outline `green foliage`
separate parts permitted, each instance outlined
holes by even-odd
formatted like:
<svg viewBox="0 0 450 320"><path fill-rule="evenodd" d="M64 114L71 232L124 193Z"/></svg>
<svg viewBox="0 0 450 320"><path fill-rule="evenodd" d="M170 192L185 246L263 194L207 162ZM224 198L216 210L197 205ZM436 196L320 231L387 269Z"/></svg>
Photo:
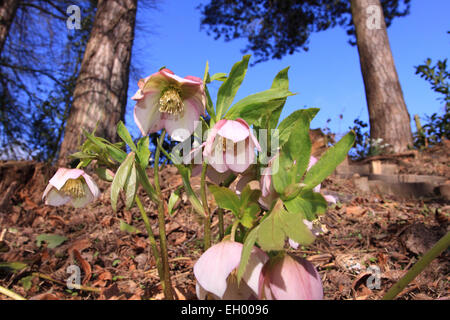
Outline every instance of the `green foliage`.
<svg viewBox="0 0 450 320"><path fill-rule="evenodd" d="M428 58L424 64L416 67L416 73L430 83L432 90L441 95L439 98L444 104L444 112L440 115L434 113L430 116L425 116L425 124L422 126L419 119L416 117L416 124L417 130L414 136L414 146L420 149L424 147L434 145L440 143L443 138L450 139L450 73L447 69L447 59L438 61L434 66L431 66L432 60Z"/></svg>
<svg viewBox="0 0 450 320"><path fill-rule="evenodd" d="M44 240L47 244L47 247L51 249L55 248L63 243L68 239L66 237L54 234L41 234L36 237L36 243L37 247L41 247L43 241L44 243Z"/></svg>

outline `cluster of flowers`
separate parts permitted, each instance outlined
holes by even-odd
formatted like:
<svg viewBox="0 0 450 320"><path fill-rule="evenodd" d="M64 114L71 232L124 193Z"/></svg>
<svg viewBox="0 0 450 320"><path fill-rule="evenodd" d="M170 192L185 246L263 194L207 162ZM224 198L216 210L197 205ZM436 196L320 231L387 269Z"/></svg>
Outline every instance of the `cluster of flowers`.
<svg viewBox="0 0 450 320"><path fill-rule="evenodd" d="M298 258L284 252L265 252L254 244L242 278L238 280L236 274L241 259L243 244L229 237L225 237L220 243L214 245L204 252L194 266L194 273L197 280L197 295L199 299L213 298L218 299L323 299L323 291L320 277L312 264L304 259ZM163 69L138 82L139 89L132 98L136 103L134 110L134 119L143 136L164 129L174 141L184 141L192 136L201 116L205 116L206 95L203 81L199 78L191 76L181 78L168 69ZM203 158L208 164L207 174L210 179L217 182L225 175L232 173L240 178L236 192L240 193L249 181L256 178L249 168L254 162L256 156L255 150L261 151L260 145L248 123L243 118L219 119L209 131L205 142L191 151L195 153L202 151ZM81 169L60 168L49 182L43 196L46 204L57 206L70 203L75 207L81 207L99 197L99 190L92 178ZM269 210L274 200L280 197L273 185L271 173L272 166L279 156L277 153L271 160L259 179L261 193L258 202L264 210ZM312 222L305 219L304 222L315 235L319 232ZM311 157L307 171L317 162L317 158ZM294 250L299 244L290 238L289 243ZM326 201L335 202L333 197L325 196ZM320 184L314 188L314 192L320 192Z"/></svg>

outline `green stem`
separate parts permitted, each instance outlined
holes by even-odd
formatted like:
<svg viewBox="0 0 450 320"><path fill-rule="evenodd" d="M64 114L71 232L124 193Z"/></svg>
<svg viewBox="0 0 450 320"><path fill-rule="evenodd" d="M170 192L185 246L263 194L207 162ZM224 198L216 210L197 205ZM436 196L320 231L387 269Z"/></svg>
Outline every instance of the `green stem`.
<svg viewBox="0 0 450 320"><path fill-rule="evenodd" d="M135 201L139 209L147 231L149 240L151 246L152 252L155 258L155 261L160 279L162 279L164 271L162 265L160 256L154 234L150 224L149 219L140 199L137 194L135 197Z"/></svg>
<svg viewBox="0 0 450 320"><path fill-rule="evenodd" d="M232 226L230 234L230 240L234 242L235 240L235 235L237 228L239 224L239 220L235 220Z"/></svg>
<svg viewBox="0 0 450 320"><path fill-rule="evenodd" d="M446 232L448 233L443 237L428 251L415 264L399 281L395 284L391 288L385 295L382 299L385 300L391 300L395 298L409 283L415 279L415 277L427 267L431 261L441 254L450 244L450 232Z"/></svg>
<svg viewBox="0 0 450 320"><path fill-rule="evenodd" d="M166 236L165 223L164 201L162 201L163 197L161 191L160 183L159 178L159 163L160 153L162 149L161 144L164 139L166 132L163 130L159 139L155 153L154 170L154 180L155 190L157 195L161 200L158 204L158 221L159 227L160 245L162 262L163 276L161 279L161 283L164 291L165 298L169 300L173 300L173 295L171 285L168 257L167 240Z"/></svg>
<svg viewBox="0 0 450 320"><path fill-rule="evenodd" d="M163 154L168 158L171 159L172 162L177 169L180 174L182 178L186 193L194 209L198 214L204 218L205 217L204 210L202 204L193 190L190 184L190 182L186 174L183 174L182 171L187 169L182 166L178 164L175 164L172 160L170 155L167 151L163 149L161 145L158 140L158 146Z"/></svg>
<svg viewBox="0 0 450 320"><path fill-rule="evenodd" d="M201 196L204 212L205 217L204 220L204 250L207 250L211 245L211 225L210 212L207 199L206 180L207 163L203 162L202 166L201 179Z"/></svg>
<svg viewBox="0 0 450 320"><path fill-rule="evenodd" d="M14 292L4 287L0 286L0 293L1 293L15 300L26 300L25 298Z"/></svg>

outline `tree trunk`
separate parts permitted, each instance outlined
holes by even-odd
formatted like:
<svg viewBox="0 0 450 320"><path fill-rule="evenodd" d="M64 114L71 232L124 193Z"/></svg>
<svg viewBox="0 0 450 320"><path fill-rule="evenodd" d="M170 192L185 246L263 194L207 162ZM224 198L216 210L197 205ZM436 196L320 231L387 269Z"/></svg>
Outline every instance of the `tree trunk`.
<svg viewBox="0 0 450 320"><path fill-rule="evenodd" d="M0 54L2 51L10 28L19 5L19 0L2 0L0 4Z"/></svg>
<svg viewBox="0 0 450 320"><path fill-rule="evenodd" d="M113 142L117 142L116 126L119 121L124 119L127 95L129 71L137 7L137 0L99 0L95 18L89 40L87 44L74 92L73 101L66 124L64 138L60 150L58 163L62 165L68 162L68 155L77 151L80 145L85 139L81 129L91 132L97 127L95 134Z"/></svg>
<svg viewBox="0 0 450 320"><path fill-rule="evenodd" d="M406 107L390 47L382 8L379 0L351 0L351 5L353 20L356 32L356 36L362 74L364 82L370 122L370 134L372 139L383 138L383 144L388 143L391 151L400 152L407 150L408 145L412 145L412 138L409 115Z"/></svg>

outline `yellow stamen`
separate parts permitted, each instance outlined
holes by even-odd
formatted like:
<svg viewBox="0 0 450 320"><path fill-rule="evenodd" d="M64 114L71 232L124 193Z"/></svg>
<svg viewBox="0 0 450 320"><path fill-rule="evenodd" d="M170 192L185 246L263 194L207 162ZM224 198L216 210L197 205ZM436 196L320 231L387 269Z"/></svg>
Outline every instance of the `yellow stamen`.
<svg viewBox="0 0 450 320"><path fill-rule="evenodd" d="M161 96L159 101L160 105L159 110L161 112L168 113L174 115L182 114L184 110L184 104L181 97L181 93L180 89L171 86L164 90Z"/></svg>
<svg viewBox="0 0 450 320"><path fill-rule="evenodd" d="M80 178L67 180L67 181L61 189L61 191L65 194L74 198L81 198L85 196L86 194L82 179L81 176Z"/></svg>

